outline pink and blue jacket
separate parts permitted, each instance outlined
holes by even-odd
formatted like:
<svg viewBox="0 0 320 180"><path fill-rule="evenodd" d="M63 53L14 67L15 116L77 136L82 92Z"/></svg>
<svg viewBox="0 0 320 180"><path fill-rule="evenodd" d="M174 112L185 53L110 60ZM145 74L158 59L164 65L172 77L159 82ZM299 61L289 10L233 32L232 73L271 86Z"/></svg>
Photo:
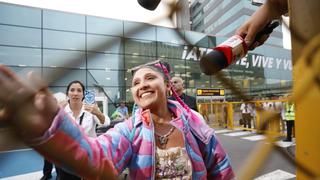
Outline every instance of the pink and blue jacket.
<svg viewBox="0 0 320 180"><path fill-rule="evenodd" d="M125 168L129 169L131 179L154 179L155 175L155 152L156 148L154 136L154 127L149 110L142 111L139 107L132 115L136 118L131 118L121 123L117 124L114 128L94 139L87 137L78 124L61 109L56 116L51 126L44 136L33 142L39 144L33 147L43 155L68 171L78 174L86 179L110 179L112 174L119 175ZM193 170L192 175L192 179L196 180L215 179L225 180L234 178L234 174L227 155L223 149L213 130L206 124L201 115L194 111L190 114L175 101L168 100L168 106L175 114L177 118L171 121L171 124L181 131L184 137L185 147L191 161Z"/></svg>

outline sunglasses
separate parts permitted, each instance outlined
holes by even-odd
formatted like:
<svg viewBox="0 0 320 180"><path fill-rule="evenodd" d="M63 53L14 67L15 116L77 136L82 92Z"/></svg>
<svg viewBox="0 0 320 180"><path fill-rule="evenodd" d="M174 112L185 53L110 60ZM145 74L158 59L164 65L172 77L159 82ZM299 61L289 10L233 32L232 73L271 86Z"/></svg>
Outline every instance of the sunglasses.
<svg viewBox="0 0 320 180"><path fill-rule="evenodd" d="M149 62L141 65L136 66L130 69L128 69L128 72L132 72L131 73L133 76L135 72L140 69L146 67L154 67L159 69L162 70L163 73L167 76L169 75L169 71L170 71L169 67L166 66L164 62L160 60L156 60L156 61Z"/></svg>

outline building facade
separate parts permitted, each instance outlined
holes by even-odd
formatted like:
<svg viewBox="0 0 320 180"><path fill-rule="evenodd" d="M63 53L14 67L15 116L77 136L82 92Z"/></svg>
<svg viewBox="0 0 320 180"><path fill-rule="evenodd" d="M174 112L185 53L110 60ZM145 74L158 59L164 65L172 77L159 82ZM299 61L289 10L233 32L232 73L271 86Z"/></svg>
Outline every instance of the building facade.
<svg viewBox="0 0 320 180"><path fill-rule="evenodd" d="M230 37L235 34L236 29L240 27L256 10L260 4L256 1L250 0L194 0L190 8L192 25L191 26L191 30L205 33L210 34L215 36L219 36ZM282 30L280 25L273 32L269 38L265 43L266 44L281 47L283 47L282 36Z"/></svg>
<svg viewBox="0 0 320 180"><path fill-rule="evenodd" d="M182 8L176 13L176 24L177 28L190 31L191 29L190 12L190 7L189 7L191 2L188 2L191 0L178 0L177 3L178 7Z"/></svg>
<svg viewBox="0 0 320 180"><path fill-rule="evenodd" d="M76 80L82 81L88 89L94 89L100 96L104 96L108 101L108 114L112 113L115 108L115 104L122 100L133 102L130 90L132 75L126 71L137 65L160 58L166 60L172 66L172 75L181 76L185 82L186 94L195 95L197 88L223 88L222 83L213 76L205 76L199 69L199 58L213 47L226 39L220 38L197 32L189 31L180 31L181 36L173 29L146 24L64 12L0 3L0 63L8 66L16 72L22 74L31 70L38 72L48 82L50 89L54 92L65 92L67 84L71 81ZM237 86L252 96L284 93L291 89L291 68L292 70L290 51L278 47L265 45L249 53L247 57L240 60L225 71L226 76L232 80ZM232 97L232 92L226 90L226 97ZM190 46L185 42L191 42Z"/></svg>

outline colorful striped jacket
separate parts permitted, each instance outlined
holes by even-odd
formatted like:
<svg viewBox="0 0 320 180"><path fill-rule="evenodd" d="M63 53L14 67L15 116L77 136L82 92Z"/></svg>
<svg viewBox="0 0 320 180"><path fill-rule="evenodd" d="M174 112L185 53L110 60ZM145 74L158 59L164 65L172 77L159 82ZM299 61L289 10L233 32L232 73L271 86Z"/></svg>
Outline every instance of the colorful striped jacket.
<svg viewBox="0 0 320 180"><path fill-rule="evenodd" d="M113 129L95 139L88 138L73 120L62 110L59 111L50 128L43 137L37 140L40 145L35 146L35 149L52 161L57 163L65 169L72 172L79 174L87 179L107 179L112 172L118 174L128 167L130 172L130 179L154 179L155 173L155 149L154 128L149 111L143 111L140 109L133 113L135 117L133 123L132 118L122 123L117 124ZM192 179L198 180L209 179L230 179L234 178L234 174L227 156L220 143L215 135L213 130L206 124L201 115L192 110L192 117L175 101L168 100L168 107L176 114L177 118L170 123L183 133L185 142L185 147L190 158L193 170L192 175Z"/></svg>

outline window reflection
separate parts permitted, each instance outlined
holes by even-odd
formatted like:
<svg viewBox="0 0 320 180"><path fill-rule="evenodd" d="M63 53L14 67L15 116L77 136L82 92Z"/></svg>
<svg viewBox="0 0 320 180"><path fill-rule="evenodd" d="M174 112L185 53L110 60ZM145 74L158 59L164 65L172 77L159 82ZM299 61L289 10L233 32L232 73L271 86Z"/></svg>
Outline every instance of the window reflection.
<svg viewBox="0 0 320 180"><path fill-rule="evenodd" d="M91 86L98 84L98 85L107 86L115 86L113 87L119 86L123 86L124 72L124 71L105 70L88 70L88 85Z"/></svg>
<svg viewBox="0 0 320 180"><path fill-rule="evenodd" d="M194 61L186 60L186 81L190 87L194 88L199 87L203 88L206 87L210 87L210 76L204 75L201 71L199 66L199 62L198 61Z"/></svg>
<svg viewBox="0 0 320 180"><path fill-rule="evenodd" d="M125 39L125 54L135 56L156 56L157 49L156 48L156 42L152 41L145 41L133 39Z"/></svg>
<svg viewBox="0 0 320 180"><path fill-rule="evenodd" d="M0 44L3 45L23 46L28 47L41 47L41 31L40 29L30 28L21 27L11 26L0 25Z"/></svg>
<svg viewBox="0 0 320 180"><path fill-rule="evenodd" d="M76 51L55 50L50 50L44 49L43 52L43 66L48 67L58 67L77 68L83 69L87 66L86 65L85 59L86 60L85 54L84 52Z"/></svg>
<svg viewBox="0 0 320 180"><path fill-rule="evenodd" d="M43 26L44 28L60 30L64 30L80 32L85 32L85 16L83 15L68 13L61 12L48 10L44 10L43 13Z"/></svg>
<svg viewBox="0 0 320 180"><path fill-rule="evenodd" d="M193 45L204 47L208 47L208 36L206 34L195 32L189 31L185 31L185 39L187 39L189 43L191 43Z"/></svg>
<svg viewBox="0 0 320 180"><path fill-rule="evenodd" d="M26 66L41 66L41 50L39 49L30 48L26 48L10 47L0 46L0 57L1 63L6 65L13 66L25 65Z"/></svg>
<svg viewBox="0 0 320 180"><path fill-rule="evenodd" d="M175 29L168 28L162 27L157 27L157 41L162 42L166 42L174 44L181 44L179 45L185 44L184 40L183 38L185 37L180 37L175 30ZM181 36L184 36L184 33L182 33L183 35Z"/></svg>
<svg viewBox="0 0 320 180"><path fill-rule="evenodd" d="M142 23L134 22L124 22L124 37L129 38L139 39L144 40L156 41L156 27L154 26Z"/></svg>
<svg viewBox="0 0 320 180"><path fill-rule="evenodd" d="M87 16L87 32L90 33L95 34L110 35L123 37L123 21L119 20L115 20L106 18L95 17L91 16Z"/></svg>
<svg viewBox="0 0 320 180"><path fill-rule="evenodd" d="M94 53L88 53L88 69L97 69L116 70L120 70L124 69L124 59L122 55L112 54Z"/></svg>
<svg viewBox="0 0 320 180"><path fill-rule="evenodd" d="M120 37L116 37L100 35L92 35L88 34L87 37L87 47L88 51L102 52L109 53L123 53L123 49L122 40Z"/></svg>
<svg viewBox="0 0 320 180"><path fill-rule="evenodd" d="M9 5L1 3L0 6L0 23L6 24L17 25L33 27L41 28L41 9L22 7L21 6Z"/></svg>
<svg viewBox="0 0 320 180"><path fill-rule="evenodd" d="M43 68L43 77L49 84L49 86L67 86L71 81L78 80L84 83L86 82L86 70L80 70L64 68Z"/></svg>
<svg viewBox="0 0 320 180"><path fill-rule="evenodd" d="M184 57L185 46L184 45L180 45L168 43L164 43L158 42L157 45L157 49L158 55L159 57L168 58L175 58L180 59Z"/></svg>
<svg viewBox="0 0 320 180"><path fill-rule="evenodd" d="M49 30L43 30L43 44L45 48L67 49L70 50L85 50L85 34L68 32L57 31Z"/></svg>

